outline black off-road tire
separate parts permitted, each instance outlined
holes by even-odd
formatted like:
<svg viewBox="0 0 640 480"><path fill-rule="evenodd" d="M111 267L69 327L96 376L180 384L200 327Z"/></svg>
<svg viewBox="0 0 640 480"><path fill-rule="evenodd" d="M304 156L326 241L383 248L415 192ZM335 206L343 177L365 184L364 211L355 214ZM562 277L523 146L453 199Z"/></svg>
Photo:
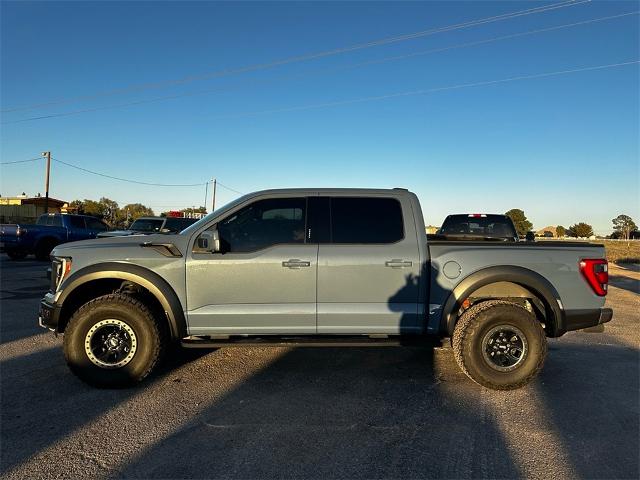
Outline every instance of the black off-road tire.
<svg viewBox="0 0 640 480"><path fill-rule="evenodd" d="M487 388L498 390L511 390L523 387L531 381L542 368L547 352L547 343L545 334L541 324L533 314L520 305L504 300L490 300L474 305L463 314L456 325L452 341L455 359L462 371L475 382ZM524 334L528 346L520 363L512 367L511 371L499 371L483 353L483 342L492 330L503 325L507 327L514 327Z"/></svg>
<svg viewBox="0 0 640 480"><path fill-rule="evenodd" d="M135 385L147 377L158 363L167 347L168 340L166 330L160 326L149 308L142 302L130 296L115 293L96 298L83 305L72 317L64 333L64 354L68 365L72 372L82 380L90 385L102 388L121 388ZM113 319L124 323L134 332L135 354L124 366L107 368L96 365L90 358L85 347L90 330L100 322Z"/></svg>
<svg viewBox="0 0 640 480"><path fill-rule="evenodd" d="M18 251L7 251L6 253L11 260L21 260L25 258L26 258L27 254L26 252Z"/></svg>
<svg viewBox="0 0 640 480"><path fill-rule="evenodd" d="M48 239L44 239L38 242L35 248L35 256L37 260L42 261L48 261L50 258L50 254L57 244L56 240L50 238Z"/></svg>

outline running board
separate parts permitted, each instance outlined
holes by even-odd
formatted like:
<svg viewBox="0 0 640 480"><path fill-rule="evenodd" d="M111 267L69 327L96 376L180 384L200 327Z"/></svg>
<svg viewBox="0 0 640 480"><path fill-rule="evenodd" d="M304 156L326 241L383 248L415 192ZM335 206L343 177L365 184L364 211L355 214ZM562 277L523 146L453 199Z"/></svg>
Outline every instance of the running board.
<svg viewBox="0 0 640 480"><path fill-rule="evenodd" d="M211 348L255 346L274 347L294 346L301 347L347 347L422 346L441 347L441 340L436 337L415 335L411 336L359 336L317 335L315 336L240 336L224 338L217 338L193 336L182 339L181 346L187 348Z"/></svg>

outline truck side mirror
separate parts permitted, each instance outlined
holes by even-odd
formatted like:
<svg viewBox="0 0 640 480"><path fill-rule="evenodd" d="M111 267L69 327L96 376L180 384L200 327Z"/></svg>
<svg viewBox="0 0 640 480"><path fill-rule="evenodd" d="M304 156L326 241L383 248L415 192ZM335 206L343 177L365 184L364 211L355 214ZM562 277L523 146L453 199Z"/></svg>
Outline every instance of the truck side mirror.
<svg viewBox="0 0 640 480"><path fill-rule="evenodd" d="M222 252L220 239L218 231L216 228L214 228L201 233L197 239L196 243L198 250L213 253L218 253Z"/></svg>
<svg viewBox="0 0 640 480"><path fill-rule="evenodd" d="M198 237L197 242L197 248L200 250L209 250L209 242L207 236L206 237L204 233Z"/></svg>
<svg viewBox="0 0 640 480"><path fill-rule="evenodd" d="M222 252L220 239L218 229L214 228L211 233L212 233L212 243L210 251L213 253Z"/></svg>

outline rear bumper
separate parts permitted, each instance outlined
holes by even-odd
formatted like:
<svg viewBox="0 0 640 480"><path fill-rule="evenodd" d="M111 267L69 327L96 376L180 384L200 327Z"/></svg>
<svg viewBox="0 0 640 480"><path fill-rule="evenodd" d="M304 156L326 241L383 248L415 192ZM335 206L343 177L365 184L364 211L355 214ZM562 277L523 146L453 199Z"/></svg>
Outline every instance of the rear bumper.
<svg viewBox="0 0 640 480"><path fill-rule="evenodd" d="M576 310L565 310L565 330L568 331L578 330L592 327L606 323L612 320L613 310L609 308L600 308L598 309Z"/></svg>

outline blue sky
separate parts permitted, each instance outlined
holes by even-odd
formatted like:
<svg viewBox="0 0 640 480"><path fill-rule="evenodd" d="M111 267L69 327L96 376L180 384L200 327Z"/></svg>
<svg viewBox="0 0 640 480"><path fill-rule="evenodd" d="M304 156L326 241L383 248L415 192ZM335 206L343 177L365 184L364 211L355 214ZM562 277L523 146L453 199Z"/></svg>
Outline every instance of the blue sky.
<svg viewBox="0 0 640 480"><path fill-rule="evenodd" d="M49 149L55 158L106 174L157 183L203 183L213 177L241 192L282 187L407 187L420 195L427 224L440 224L446 214L458 212L501 212L521 207L536 227L588 221L598 233L609 233L613 216L626 212L640 224L639 171L639 64L329 106L337 102L628 62L640 59L638 14L487 43L361 66L357 64L637 11L638 2L591 2L256 71L203 79L199 76L461 23L560 2L544 2L317 2L309 3L3 2L1 6L1 79L2 111L62 100L54 105L2 112L1 162L30 159ZM156 212L204 203L204 187L154 187L129 184L90 175L54 162L50 195L67 200L106 196L122 203L139 202L152 206ZM0 194L43 193L44 162L0 166ZM95 111L37 120L18 120L90 109ZM220 187L218 200L224 204L238 194ZM118 105L170 96L177 98L113 108ZM188 78L192 80L174 84L167 81Z"/></svg>

